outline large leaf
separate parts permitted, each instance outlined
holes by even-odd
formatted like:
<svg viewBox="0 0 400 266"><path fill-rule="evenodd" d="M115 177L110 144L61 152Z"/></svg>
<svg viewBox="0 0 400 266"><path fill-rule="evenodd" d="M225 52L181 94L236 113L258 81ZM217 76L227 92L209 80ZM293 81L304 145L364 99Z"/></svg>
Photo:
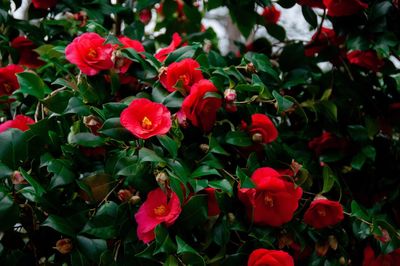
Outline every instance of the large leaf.
<svg viewBox="0 0 400 266"><path fill-rule="evenodd" d="M21 131L17 129L11 128L4 132L0 133L0 161L11 169L15 169L26 159L27 155L27 150L26 135Z"/></svg>
<svg viewBox="0 0 400 266"><path fill-rule="evenodd" d="M18 81L20 85L20 87L19 91L26 94L31 95L39 99L43 99L44 98L46 94L50 93L51 91L41 78L32 72L23 72L17 74Z"/></svg>
<svg viewBox="0 0 400 266"><path fill-rule="evenodd" d="M3 191L0 190L0 230L4 231L8 229L18 222L19 214L19 209L18 205L14 202L13 198L8 195Z"/></svg>

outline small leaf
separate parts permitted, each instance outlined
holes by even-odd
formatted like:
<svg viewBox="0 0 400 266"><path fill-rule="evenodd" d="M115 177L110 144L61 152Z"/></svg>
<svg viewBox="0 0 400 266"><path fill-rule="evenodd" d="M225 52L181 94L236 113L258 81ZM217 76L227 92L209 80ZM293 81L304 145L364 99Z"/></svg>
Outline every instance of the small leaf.
<svg viewBox="0 0 400 266"><path fill-rule="evenodd" d="M173 158L176 158L178 153L178 145L174 140L169 137L165 135L161 136L159 136L157 137L160 142L164 148L166 148L170 154Z"/></svg>
<svg viewBox="0 0 400 266"><path fill-rule="evenodd" d="M329 166L324 166L323 169L323 187L321 193L322 194L329 192L333 187L334 184L336 180L336 178L333 172L330 168Z"/></svg>
<svg viewBox="0 0 400 266"><path fill-rule="evenodd" d="M42 224L42 226L45 226L50 227L59 232L67 236L74 237L76 234L73 228L72 228L64 217L62 217L54 215L49 215L49 216Z"/></svg>
<svg viewBox="0 0 400 266"><path fill-rule="evenodd" d="M41 78L35 74L31 72L23 72L17 74L18 81L20 85L20 87L19 91L26 94L31 95L39 99L43 99L44 98L46 94L50 93L51 91Z"/></svg>
<svg viewBox="0 0 400 266"><path fill-rule="evenodd" d="M147 148L141 148L139 151L139 157L141 162L156 162L165 163L165 160L163 159L154 152L154 151Z"/></svg>
<svg viewBox="0 0 400 266"><path fill-rule="evenodd" d="M76 144L85 147L89 147L91 148L104 146L105 142L104 138L100 137L88 132L79 132L81 133L74 134L70 134L68 137L68 142L72 144Z"/></svg>
<svg viewBox="0 0 400 266"><path fill-rule="evenodd" d="M253 145L253 143L248 134L244 132L240 131L232 131L228 132L225 138L225 142L232 145L242 147L247 147Z"/></svg>

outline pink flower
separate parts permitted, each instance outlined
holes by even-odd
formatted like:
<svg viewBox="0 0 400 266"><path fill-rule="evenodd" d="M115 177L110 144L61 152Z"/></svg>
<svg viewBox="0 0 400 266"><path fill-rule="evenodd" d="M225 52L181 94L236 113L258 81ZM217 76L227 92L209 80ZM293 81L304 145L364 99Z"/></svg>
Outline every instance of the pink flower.
<svg viewBox="0 0 400 266"><path fill-rule="evenodd" d="M164 223L167 227L172 225L176 220L179 216L181 212L181 208L179 199L175 192L170 192L168 196L160 189L162 188L158 188L149 192L146 200L140 207L138 211L135 215L135 218L138 225L137 230L137 234L139 239L145 243L149 243L151 241L155 239L154 230L158 224Z"/></svg>
<svg viewBox="0 0 400 266"><path fill-rule="evenodd" d="M5 131L10 128L14 128L19 129L23 131L25 131L29 129L29 126L27 126L35 123L35 121L29 117L22 115L17 115L14 120L9 120L1 124L0 125L0 133Z"/></svg>
<svg viewBox="0 0 400 266"><path fill-rule="evenodd" d="M117 39L123 44L122 48L131 48L137 52L139 53L145 51L144 47L141 42L137 41L138 40L133 40L125 36L122 36ZM132 61L126 58L117 58L115 64L115 68L122 74L126 73L132 63Z"/></svg>
<svg viewBox="0 0 400 266"><path fill-rule="evenodd" d="M111 69L114 65L111 59L112 53L114 49L112 44L104 44L105 39L100 36L96 33L85 33L73 39L75 40L67 46L65 51L66 55L66 59L70 62L76 65L84 74L92 76L98 74L102 70Z"/></svg>
<svg viewBox="0 0 400 266"><path fill-rule="evenodd" d="M168 66L168 68L163 72L164 74L160 76L160 81L163 86L170 92L174 91L181 88L185 90L186 92L190 92L191 87L197 82L203 79L203 76L201 70L199 70L200 64L193 59L187 58L179 62L175 62Z"/></svg>
<svg viewBox="0 0 400 266"><path fill-rule="evenodd" d="M164 62L168 55L175 50L181 45L182 39L179 35L178 33L174 33L172 37L172 41L169 46L166 47L160 50L155 54L155 58L159 60L160 62Z"/></svg>
<svg viewBox="0 0 400 266"><path fill-rule="evenodd" d="M156 135L162 135L167 133L170 129L172 124L170 111L163 105L159 103L156 103L144 98L142 98L133 100L129 106L122 112L120 117L121 125L127 129L133 134L137 137L142 139L146 139Z"/></svg>

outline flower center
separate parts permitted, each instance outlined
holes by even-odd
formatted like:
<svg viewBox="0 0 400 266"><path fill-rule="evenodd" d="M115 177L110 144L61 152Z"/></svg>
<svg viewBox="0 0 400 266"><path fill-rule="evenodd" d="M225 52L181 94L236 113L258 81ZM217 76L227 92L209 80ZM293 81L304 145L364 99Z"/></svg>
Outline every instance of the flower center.
<svg viewBox="0 0 400 266"><path fill-rule="evenodd" d="M151 129L152 125L152 121L146 116L142 119L142 128L146 129L148 129L146 130Z"/></svg>
<svg viewBox="0 0 400 266"><path fill-rule="evenodd" d="M319 216L324 217L328 214L326 214L326 209L322 207L320 208L318 208L317 212Z"/></svg>
<svg viewBox="0 0 400 266"><path fill-rule="evenodd" d="M4 89L7 94L11 94L12 90L12 86L10 84L6 83L3 84Z"/></svg>
<svg viewBox="0 0 400 266"><path fill-rule="evenodd" d="M88 52L88 56L92 58L95 58L97 56L97 52L94 48L90 48Z"/></svg>
<svg viewBox="0 0 400 266"><path fill-rule="evenodd" d="M167 211L167 207L163 204L160 205L154 208L154 214L157 216L163 216L165 215Z"/></svg>
<svg viewBox="0 0 400 266"><path fill-rule="evenodd" d="M190 80L190 78L186 75L181 75L180 77L179 75L179 80L181 80L183 85L187 86L189 84Z"/></svg>
<svg viewBox="0 0 400 266"><path fill-rule="evenodd" d="M270 193L266 193L265 197L264 198L264 202L266 206L271 208L274 207L274 201L272 195Z"/></svg>

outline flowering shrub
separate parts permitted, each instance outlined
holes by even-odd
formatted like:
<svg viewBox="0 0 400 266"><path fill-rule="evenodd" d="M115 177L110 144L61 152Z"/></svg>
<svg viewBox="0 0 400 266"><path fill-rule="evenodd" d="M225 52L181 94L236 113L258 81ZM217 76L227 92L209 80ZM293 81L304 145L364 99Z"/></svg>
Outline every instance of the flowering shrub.
<svg viewBox="0 0 400 266"><path fill-rule="evenodd" d="M400 81L399 62L400 12L397 0L360 0L198 1L165 0L111 1L30 0L23 20L14 19L8 0L0 3L0 265L313 265L400 265L400 164ZM217 46L218 38L213 30L202 25L203 14L221 6L227 7L232 20L248 42L237 45L239 50L223 55ZM298 4L314 35L308 40L293 40L288 37L281 21L286 9ZM253 39L255 30L265 26L268 38ZM15 7L20 11L26 5L14 0Z"/></svg>

